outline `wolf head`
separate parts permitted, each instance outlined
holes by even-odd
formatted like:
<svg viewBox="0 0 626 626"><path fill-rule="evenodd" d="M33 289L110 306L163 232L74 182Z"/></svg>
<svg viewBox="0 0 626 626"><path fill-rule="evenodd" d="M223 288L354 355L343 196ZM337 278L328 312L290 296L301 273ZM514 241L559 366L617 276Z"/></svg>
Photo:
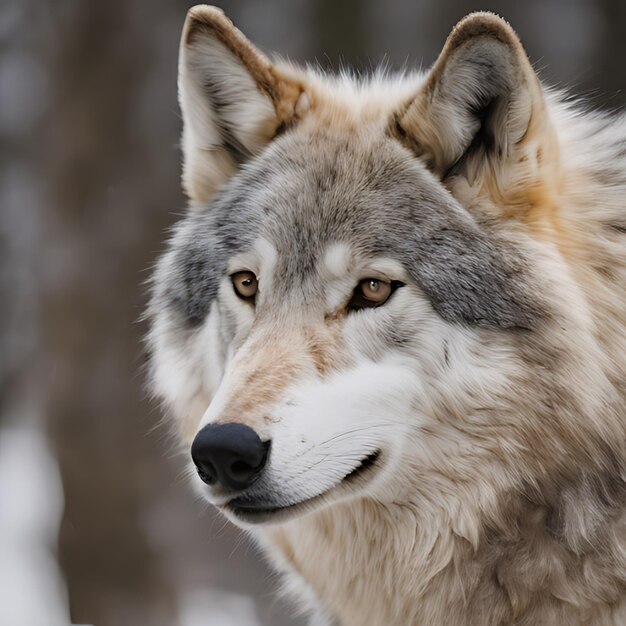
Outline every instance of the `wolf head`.
<svg viewBox="0 0 626 626"><path fill-rule="evenodd" d="M155 271L150 309L153 383L192 449L200 491L238 524L281 522L349 500L367 498L381 502L459 502L461 492L478 506L498 488L556 479L571 469L571 459L592 457L607 434L595 416L605 380L596 363L587 307L563 258L553 197L559 184L558 147L542 89L515 34L504 21L487 13L472 14L457 25L430 73L362 79L329 76L265 59L217 9L197 6L188 15L181 42L179 85L183 121L184 187L192 203L188 214L179 224Z"/></svg>

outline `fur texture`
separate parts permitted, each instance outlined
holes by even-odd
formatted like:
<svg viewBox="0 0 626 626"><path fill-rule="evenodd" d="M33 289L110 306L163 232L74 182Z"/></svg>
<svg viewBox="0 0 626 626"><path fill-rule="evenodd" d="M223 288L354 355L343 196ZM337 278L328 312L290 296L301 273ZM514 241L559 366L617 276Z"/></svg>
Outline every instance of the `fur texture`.
<svg viewBox="0 0 626 626"><path fill-rule="evenodd" d="M287 585L320 619L346 624L565 625L626 625L626 118L588 113L541 86L514 32L503 20L487 12L470 15L455 27L434 67L425 75L328 76L284 63L272 64L214 7L194 7L188 16L181 44L180 91L184 123L184 184L192 205L188 216L180 222L155 272L149 314L153 385L188 446L200 428L208 423L243 422L272 444L268 465L252 487L237 493L196 481L201 492L234 522L250 530L286 577ZM383 306L352 311L349 303L361 280L372 278L400 286ZM254 304L236 297L229 276L243 270L255 273L259 287Z"/></svg>

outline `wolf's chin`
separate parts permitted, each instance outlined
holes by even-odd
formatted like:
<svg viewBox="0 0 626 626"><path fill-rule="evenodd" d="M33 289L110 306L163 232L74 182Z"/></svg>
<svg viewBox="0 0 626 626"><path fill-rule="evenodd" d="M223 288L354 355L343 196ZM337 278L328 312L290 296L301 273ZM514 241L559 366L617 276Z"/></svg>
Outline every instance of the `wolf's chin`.
<svg viewBox="0 0 626 626"><path fill-rule="evenodd" d="M270 501L255 498L237 497L218 507L228 517L235 523L239 525L254 525L283 523L300 516L312 513L325 506L343 499L353 494L356 488L361 488L370 482L381 466L380 459L381 451L377 450L363 458L358 465L341 479L339 483L320 494L292 504L273 506Z"/></svg>

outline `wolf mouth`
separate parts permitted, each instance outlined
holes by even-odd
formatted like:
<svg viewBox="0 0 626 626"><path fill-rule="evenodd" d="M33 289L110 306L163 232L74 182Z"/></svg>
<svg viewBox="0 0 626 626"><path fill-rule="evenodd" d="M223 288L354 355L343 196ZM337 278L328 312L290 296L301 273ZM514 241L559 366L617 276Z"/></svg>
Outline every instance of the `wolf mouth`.
<svg viewBox="0 0 626 626"><path fill-rule="evenodd" d="M254 524L261 524L267 522L276 522L290 518L302 513L311 512L317 503L325 501L330 493L344 485L360 483L369 479L379 464L378 461L381 454L379 449L363 458L356 467L343 477L339 483L322 493L292 504L274 506L266 502L243 497L235 498L221 507L232 514L241 521Z"/></svg>

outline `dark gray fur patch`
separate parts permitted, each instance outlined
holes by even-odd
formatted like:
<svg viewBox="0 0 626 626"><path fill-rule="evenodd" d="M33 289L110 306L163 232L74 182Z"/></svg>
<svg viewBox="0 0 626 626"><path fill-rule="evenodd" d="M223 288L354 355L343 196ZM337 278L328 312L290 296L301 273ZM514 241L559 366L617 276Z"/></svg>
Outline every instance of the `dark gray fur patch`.
<svg viewBox="0 0 626 626"><path fill-rule="evenodd" d="M165 305L181 312L191 324L201 323L208 314L212 302L217 295L220 284L226 274L229 259L236 253L249 247L259 234L262 214L248 202L254 195L254 184L239 184L236 179L218 194L209 207L199 213L191 214L179 224L170 244L170 252L173 256L173 269L166 274L163 284L154 285L153 299L157 299Z"/></svg>
<svg viewBox="0 0 626 626"><path fill-rule="evenodd" d="M438 314L449 322L499 328L531 329L541 310L526 284L529 265L520 253L478 224L450 195L416 158L392 139L383 138L375 145L352 136L339 140L321 135L311 138L290 131L274 141L265 154L246 165L205 211L184 220L174 241L177 269L168 277L167 300L194 322L205 317L232 255L249 247L260 234L270 239L278 250L275 284L276 298L283 302L293 294L302 305L316 301L323 286L315 283L318 265L329 243L346 242L363 254L396 258L427 296Z"/></svg>
<svg viewBox="0 0 626 626"><path fill-rule="evenodd" d="M497 326L505 328L530 328L536 314L529 295L519 290L522 280L523 262L512 254L506 259L493 242L477 225L469 220L457 219L445 224L433 220L415 225L410 240L388 242L402 253L394 256L405 265L412 277L429 297L433 308L446 320L484 326ZM380 247L380 253L384 253L384 246Z"/></svg>

